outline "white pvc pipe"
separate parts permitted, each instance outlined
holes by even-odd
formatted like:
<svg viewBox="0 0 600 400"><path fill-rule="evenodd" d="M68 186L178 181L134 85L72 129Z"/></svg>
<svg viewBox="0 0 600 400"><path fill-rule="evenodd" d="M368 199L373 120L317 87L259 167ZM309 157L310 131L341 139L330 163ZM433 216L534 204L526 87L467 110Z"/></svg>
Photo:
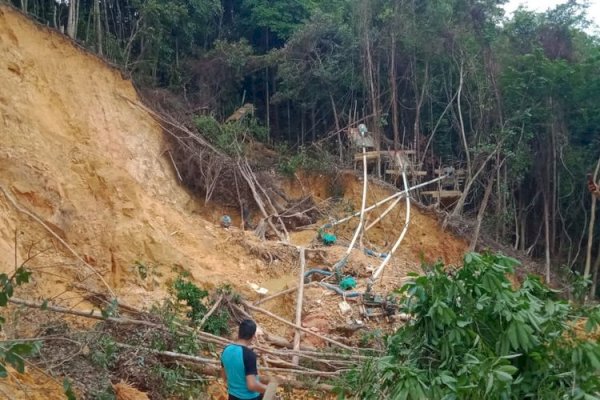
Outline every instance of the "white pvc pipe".
<svg viewBox="0 0 600 400"><path fill-rule="evenodd" d="M364 222L364 218L366 202L366 197L368 181L367 172L367 168L366 149L365 145L364 134L363 135L363 145L362 149L363 157L363 189L360 215L359 219L359 223L355 231L354 235L346 252L346 256L350 254L359 235L362 229Z"/></svg>
<svg viewBox="0 0 600 400"><path fill-rule="evenodd" d="M403 196L396 198L394 202L392 202L388 208L378 217L365 228L365 232L369 230L378 223L401 201L402 197Z"/></svg>
<svg viewBox="0 0 600 400"><path fill-rule="evenodd" d="M405 191L398 192L388 197L383 199L368 207L364 209L364 213L371 211L376 208L382 205L391 200L398 198L402 198L409 192L428 185L434 183L447 177L447 175L444 175L429 181L418 184L412 187ZM334 222L324 225L332 227L348 221L353 218L360 215L362 213L359 211L349 216Z"/></svg>
<svg viewBox="0 0 600 400"><path fill-rule="evenodd" d="M408 194L409 189L405 170L403 167L402 174L403 180L405 188L406 204L406 220L402 231L398 239L394 245L391 250L381 264L374 272L370 281L374 282L378 279L382 272L394 253L397 249L404 238L407 232L410 221L410 215L411 208L410 197Z"/></svg>

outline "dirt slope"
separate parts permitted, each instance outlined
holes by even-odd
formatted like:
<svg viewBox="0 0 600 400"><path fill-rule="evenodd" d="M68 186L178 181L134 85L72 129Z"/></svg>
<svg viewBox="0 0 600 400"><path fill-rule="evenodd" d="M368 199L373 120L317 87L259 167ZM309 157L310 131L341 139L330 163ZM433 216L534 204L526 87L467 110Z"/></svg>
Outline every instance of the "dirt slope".
<svg viewBox="0 0 600 400"><path fill-rule="evenodd" d="M150 116L131 105L127 100L138 101L137 95L131 83L99 59L84 52L61 34L36 25L9 8L0 6L0 183L21 205L37 215L99 271L120 291L135 261L157 265L157 275L168 273L173 265L179 265L191 271L197 280L216 283L238 268L239 258L217 250L221 234L213 225L185 210L193 203L187 193L179 187L167 159L163 154L163 136L160 128ZM22 232L19 260L26 258L26 244L48 235L32 219L21 214L0 193L0 268L13 268L15 228ZM132 287L127 287L120 295L131 294Z"/></svg>
<svg viewBox="0 0 600 400"><path fill-rule="evenodd" d="M121 73L93 55L87 53L61 34L35 24L14 10L0 5L0 271L10 271L14 265L16 246L18 263L32 257L28 264L34 269L34 283L18 294L42 298L56 297L52 302L74 305L82 300L73 294L73 284L103 291L101 282L38 222L18 209L30 211L105 278L122 301L141 308L165 296L168 280L182 270L188 270L194 279L206 288L228 282L250 295L246 281L252 281L276 291L296 278L293 261L272 262L255 250L263 245L249 233L233 229L226 231L214 224L226 209L202 207L180 186L164 153L163 133L152 117L132 104L140 101L131 83ZM385 276L390 285L398 285L396 278L409 270L417 270L421 254L428 260L442 258L448 262L458 262L466 243L443 232L434 217L413 208L413 219L406 240ZM380 226L373 228L365 237L365 245L382 252L393 242L405 222L401 206ZM301 188L321 199L329 198L332 182L323 177L313 176L289 184L290 195ZM354 210L358 209L362 184L350 173L337 183L345 195L345 201ZM328 293L313 289L307 296L307 317L311 316L311 309L323 312L321 298ZM353 268L364 273L367 265L380 262L357 251L352 257ZM315 240L316 230L294 232L292 241L303 245ZM389 190L375 187L369 195L368 204L389 195ZM350 238L355 225L355 221L335 231L341 239ZM345 250L342 246L333 246L327 259L331 266ZM24 314L21 324L40 322ZM336 306L337 299L330 295L323 298ZM320 267L322 261L311 261L309 267ZM283 305L275 303L268 307L277 311ZM289 301L283 315L291 312ZM341 206L338 217L347 211Z"/></svg>

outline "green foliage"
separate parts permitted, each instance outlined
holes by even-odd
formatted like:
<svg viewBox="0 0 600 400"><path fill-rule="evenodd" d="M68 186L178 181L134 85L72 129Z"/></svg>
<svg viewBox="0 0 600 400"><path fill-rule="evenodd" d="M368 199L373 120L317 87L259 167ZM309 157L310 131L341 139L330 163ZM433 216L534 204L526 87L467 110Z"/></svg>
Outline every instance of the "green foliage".
<svg viewBox="0 0 600 400"><path fill-rule="evenodd" d="M425 276L412 275L414 279L397 292L405 298L401 310L411 315L413 320L387 339L387 356L374 360L346 377L346 384L360 399L420 399L424 398L447 399L500 399L553 398L594 399L600 391L600 344L577 337L571 327L577 313L588 314L590 329L597 323L597 310L576 310L568 303L558 300L556 293L546 287L535 277L529 276L518 289L514 289L505 275L513 272L517 261L500 255L470 253L465 256L464 267L450 274L439 264L429 267Z"/></svg>
<svg viewBox="0 0 600 400"><path fill-rule="evenodd" d="M93 400L117 400L116 395L113 390L111 385L110 385L105 388L92 394L91 396Z"/></svg>
<svg viewBox="0 0 600 400"><path fill-rule="evenodd" d="M118 312L119 305L118 304L118 300L115 298L111 299L111 300L106 307L101 309L101 314L104 318L108 318L117 316Z"/></svg>
<svg viewBox="0 0 600 400"><path fill-rule="evenodd" d="M201 115L194 118L194 122L199 132L215 146L227 154L232 155L238 155L243 154L246 143L250 140L254 140L265 141L267 137L267 130L255 117L248 116L239 121L220 123L212 116Z"/></svg>
<svg viewBox="0 0 600 400"><path fill-rule="evenodd" d="M169 398L186 399L191 399L202 398L205 381L201 375L182 366L177 366L170 368L159 365L152 369L152 373L160 379L163 384L162 387L162 391L163 395Z"/></svg>
<svg viewBox="0 0 600 400"><path fill-rule="evenodd" d="M102 369L109 369L114 366L118 353L118 349L115 342L112 337L106 335L99 338L99 340L94 343L91 355L92 362Z"/></svg>
<svg viewBox="0 0 600 400"><path fill-rule="evenodd" d="M17 342L0 346L0 378L5 378L8 376L7 365L11 365L16 370L21 373L25 373L25 363L24 358L36 354L41 347L41 343L37 342L32 342L22 343ZM31 272L27 270L23 265L15 270L11 276L4 273L0 274L0 307L6 307L10 298L13 297L15 288L25 284L29 282L31 276ZM6 319L0 316L0 330Z"/></svg>
<svg viewBox="0 0 600 400"><path fill-rule="evenodd" d="M182 277L178 277L174 283L173 288L174 288L177 300L184 301L190 309L187 313L188 318L195 322L199 322L208 310L202 300L208 296L208 292L199 288L191 282L183 279Z"/></svg>
<svg viewBox="0 0 600 400"><path fill-rule="evenodd" d="M66 377L63 381L63 387L64 393L67 399L68 400L77 400L71 383Z"/></svg>
<svg viewBox="0 0 600 400"><path fill-rule="evenodd" d="M245 0L243 4L249 15L248 25L252 27L265 28L278 35L279 39L286 39L294 32L309 15L310 8L312 1L300 0L281 0L277 1L261 0Z"/></svg>
<svg viewBox="0 0 600 400"><path fill-rule="evenodd" d="M180 275L174 282L173 287L177 301L184 301L189 308L186 314L192 323L198 324L209 311L204 302L208 296L208 292L201 289L193 283L184 279ZM222 310L209 316L203 327L204 331L217 335L221 335L228 332L229 314Z"/></svg>
<svg viewBox="0 0 600 400"><path fill-rule="evenodd" d="M298 172L303 171L311 173L327 173L333 171L335 164L334 158L330 153L318 149L301 147L294 155L284 146L280 146L278 152L280 156L278 163L278 169L281 174L292 177Z"/></svg>
<svg viewBox="0 0 600 400"><path fill-rule="evenodd" d="M569 286L571 289L573 299L579 303L583 303L589 294L589 289L591 286L592 281L578 272L569 270L567 277L569 281Z"/></svg>

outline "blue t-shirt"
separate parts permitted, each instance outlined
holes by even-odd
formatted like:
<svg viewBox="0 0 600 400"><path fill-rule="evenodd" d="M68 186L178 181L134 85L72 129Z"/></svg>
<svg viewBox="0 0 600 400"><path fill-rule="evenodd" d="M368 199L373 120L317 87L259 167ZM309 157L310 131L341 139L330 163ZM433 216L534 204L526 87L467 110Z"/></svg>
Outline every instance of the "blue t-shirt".
<svg viewBox="0 0 600 400"><path fill-rule="evenodd" d="M226 346L221 355L221 363L224 367L227 379L227 385L228 393L240 399L256 399L261 394L249 391L246 384L246 376L251 375L257 375L257 367L256 354L250 349L244 346L235 344Z"/></svg>

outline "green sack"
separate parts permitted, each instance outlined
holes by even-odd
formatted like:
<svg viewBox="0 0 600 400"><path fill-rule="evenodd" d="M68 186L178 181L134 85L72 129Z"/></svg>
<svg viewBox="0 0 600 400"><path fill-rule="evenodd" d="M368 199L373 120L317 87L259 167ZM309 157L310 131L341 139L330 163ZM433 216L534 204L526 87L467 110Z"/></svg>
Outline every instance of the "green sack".
<svg viewBox="0 0 600 400"><path fill-rule="evenodd" d="M322 233L321 236L321 240L323 243L324 244L328 246L335 244L337 239L335 235L330 233Z"/></svg>
<svg viewBox="0 0 600 400"><path fill-rule="evenodd" d="M349 276L342 279L339 284L340 288L345 291L348 290L355 288L357 285L356 279L353 277Z"/></svg>

